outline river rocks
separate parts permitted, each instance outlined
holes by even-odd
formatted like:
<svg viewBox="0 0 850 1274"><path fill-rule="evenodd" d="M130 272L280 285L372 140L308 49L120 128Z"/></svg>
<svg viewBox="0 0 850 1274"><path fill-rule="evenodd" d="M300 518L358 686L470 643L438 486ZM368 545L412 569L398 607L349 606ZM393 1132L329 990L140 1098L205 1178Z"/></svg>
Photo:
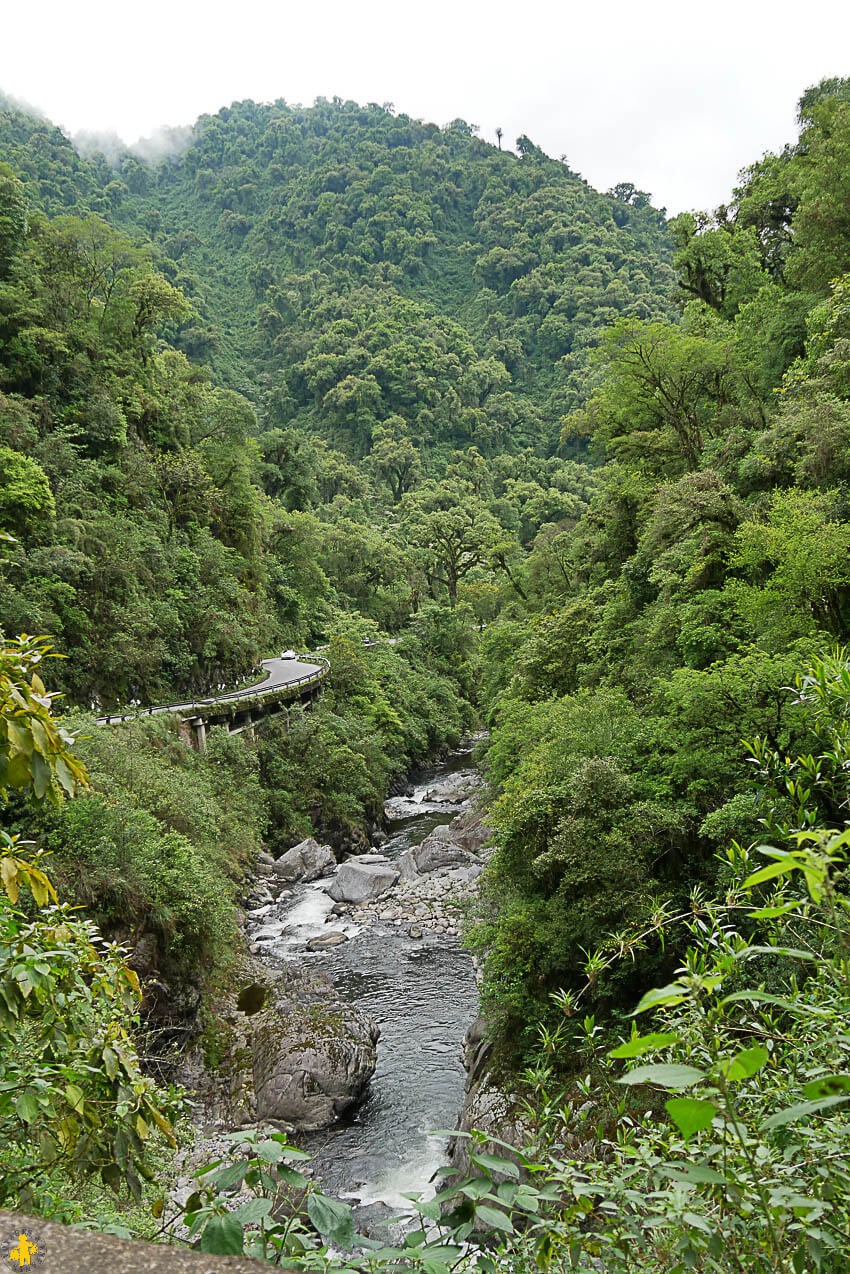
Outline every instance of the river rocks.
<svg viewBox="0 0 850 1274"><path fill-rule="evenodd" d="M301 881L306 883L316 880L333 868L336 861L330 846L319 844L314 838L307 838L289 850L276 861L273 868L276 877L283 882Z"/></svg>
<svg viewBox="0 0 850 1274"><path fill-rule="evenodd" d="M323 934L315 936L307 941L306 946L309 951L316 951L334 947L348 941L348 936L343 932L339 930L332 930Z"/></svg>
<svg viewBox="0 0 850 1274"><path fill-rule="evenodd" d="M396 861L396 865L399 869L400 879L404 884L413 884L421 879L421 874L417 868L412 848L402 853Z"/></svg>
<svg viewBox="0 0 850 1274"><path fill-rule="evenodd" d="M450 813L468 805L471 799L480 786L480 778L476 771L470 769L448 772L431 783L414 788L408 786L389 798L384 805L385 817L391 821L413 817L425 813Z"/></svg>
<svg viewBox="0 0 850 1274"><path fill-rule="evenodd" d="M448 805L463 805L480 789L481 781L476 770L460 770L448 774L435 782L424 794L424 802Z"/></svg>
<svg viewBox="0 0 850 1274"><path fill-rule="evenodd" d="M376 898L394 885L399 880L399 871L381 854L368 854L346 860L338 869L335 879L327 889L329 896L337 902L363 903L369 899Z"/></svg>
<svg viewBox="0 0 850 1274"><path fill-rule="evenodd" d="M422 939L425 933L453 938L459 935L466 906L477 891L479 877L484 864L476 863L475 867L441 868L427 875L421 875L414 870L411 879L401 879L395 888L382 896L351 907L349 916L354 925L363 926L375 921L395 927L405 927L409 937Z"/></svg>
<svg viewBox="0 0 850 1274"><path fill-rule="evenodd" d="M253 1073L257 1120L280 1120L303 1132L327 1127L358 1100L375 1069L379 1029L365 1014L340 1000L328 978L311 970L289 969L272 986L270 1007L256 1017L252 1043Z"/></svg>

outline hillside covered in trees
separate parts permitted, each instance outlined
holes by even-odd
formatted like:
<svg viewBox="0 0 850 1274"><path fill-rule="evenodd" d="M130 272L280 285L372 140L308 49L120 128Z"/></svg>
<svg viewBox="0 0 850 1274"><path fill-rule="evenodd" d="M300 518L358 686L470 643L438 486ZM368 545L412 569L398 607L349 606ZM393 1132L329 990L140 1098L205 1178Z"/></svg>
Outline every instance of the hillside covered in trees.
<svg viewBox="0 0 850 1274"><path fill-rule="evenodd" d="M627 182L604 195L521 137L515 154L484 143L462 120L441 129L376 106L320 101L310 109L243 102L199 120L187 147L160 162L79 154L63 133L14 109L0 113L0 523L0 621L6 632L51 632L65 660L53 677L76 709L236 681L276 645L332 641L331 699L292 735L262 739L253 762L218 745L246 798L227 824L220 778L191 818L152 778L165 745L153 731L144 745L150 792L143 799L120 750L88 745L99 792L30 817L74 889L92 878L139 800L137 875L121 890L100 880L84 899L105 926L119 926L122 910L155 929L176 971L195 959L224 960L230 917L202 900L225 896L238 841L284 848L312 826L349 845L379 818L382 795L406 767L456 740L476 719L490 727L483 758L496 849L467 938L483 962L482 997L500 1074L536 1100L560 1187L553 1220L516 1259L615 1270L841 1270L847 1219L847 857L850 679L850 80L826 80L800 98L798 138L746 168L724 207L669 220ZM153 846L164 831L182 862L218 843L217 876L187 899L176 867L163 894ZM657 1085L629 1107L604 1052L620 1039L618 1058L645 1060L625 1083ZM647 993L661 1027L630 1045L628 1014ZM360 638L383 633L402 639L367 665ZM660 1133L658 1087L697 1094L667 1102L673 1134ZM586 1101L595 1113L597 1154L587 1144Z"/></svg>
<svg viewBox="0 0 850 1274"><path fill-rule="evenodd" d="M114 168L100 155L84 160L60 131L16 111L0 114L0 151L4 160L3 426L6 442L20 456L21 505L6 520L29 534L5 570L13 594L3 608L9 627L53 632L75 658L67 673L76 697L106 701L205 685L243 671L272 643L314 640L346 590L390 628L415 611L430 564L410 555L405 537L375 539L373 510L399 501L420 479L442 479L457 449L488 457L555 454L563 411L584 401L592 374L588 354L616 315L653 319L669 312L670 247L662 217L630 187L604 197L524 140L520 159L477 140L460 120L443 131L375 108L334 101L306 110L243 103L199 121L188 151L153 168L128 154ZM567 505L583 483L581 472L559 466L558 479L544 482L550 503ZM360 572L336 559L352 538L361 541ZM526 538L553 511L543 508L522 526ZM513 539L517 513L507 509L496 520ZM419 522L445 500L432 491Z"/></svg>

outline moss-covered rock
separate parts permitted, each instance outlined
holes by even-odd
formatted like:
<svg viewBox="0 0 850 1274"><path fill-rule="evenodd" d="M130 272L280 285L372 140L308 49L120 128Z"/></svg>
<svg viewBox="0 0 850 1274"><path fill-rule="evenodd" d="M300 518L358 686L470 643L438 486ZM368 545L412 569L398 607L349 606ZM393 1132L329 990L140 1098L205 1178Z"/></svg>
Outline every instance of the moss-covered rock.
<svg viewBox="0 0 850 1274"><path fill-rule="evenodd" d="M254 1020L252 1049L254 1088L258 1119L280 1120L303 1132L326 1127L358 1101L375 1069L379 1028L360 1011L340 1000L328 978L312 971L290 970L278 976L270 991L269 1004Z"/></svg>

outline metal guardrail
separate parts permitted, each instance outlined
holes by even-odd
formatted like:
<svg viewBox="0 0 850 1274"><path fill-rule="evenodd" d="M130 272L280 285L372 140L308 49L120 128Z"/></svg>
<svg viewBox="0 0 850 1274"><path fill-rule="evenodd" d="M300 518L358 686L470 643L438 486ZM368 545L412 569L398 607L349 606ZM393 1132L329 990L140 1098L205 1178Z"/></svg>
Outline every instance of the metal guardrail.
<svg viewBox="0 0 850 1274"><path fill-rule="evenodd" d="M146 709L138 708L131 712L109 713L97 718L98 724L113 725L165 713L190 713L194 716L204 716L204 711L222 705L232 704L236 706L250 700L265 698L272 695L281 695L293 688L313 683L322 683L330 673L330 663L326 658L318 656L316 661L322 664L320 670L266 689L247 688L243 691L232 692L224 696L183 702L170 705L153 706Z"/></svg>

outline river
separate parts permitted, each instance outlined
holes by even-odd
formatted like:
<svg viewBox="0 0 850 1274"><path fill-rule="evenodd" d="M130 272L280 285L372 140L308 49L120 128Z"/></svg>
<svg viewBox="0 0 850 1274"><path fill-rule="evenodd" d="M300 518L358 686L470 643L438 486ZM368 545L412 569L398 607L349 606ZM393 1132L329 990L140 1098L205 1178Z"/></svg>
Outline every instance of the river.
<svg viewBox="0 0 850 1274"><path fill-rule="evenodd" d="M344 930L350 941L329 950L311 953L304 946L309 939L322 933L333 903L324 891L327 880L295 887L291 898L263 917L262 926L253 933L261 960L275 967L292 960L315 962L332 980L341 995L367 1013L380 1028L376 1071L361 1103L351 1115L326 1131L297 1139L314 1157L314 1168L326 1191L362 1207L383 1202L394 1208L403 1207L405 1192L432 1192L431 1176L446 1159L447 1137L434 1131L454 1127L463 1100L465 1075L460 1055L465 1032L477 1013L477 991L472 960L453 935L424 932L421 937L409 937L410 924L376 921L360 929L347 918L334 921L334 928ZM467 807L478 780L471 763L471 747L413 775L407 795L390 799L385 806L389 838L380 851L392 860Z"/></svg>

